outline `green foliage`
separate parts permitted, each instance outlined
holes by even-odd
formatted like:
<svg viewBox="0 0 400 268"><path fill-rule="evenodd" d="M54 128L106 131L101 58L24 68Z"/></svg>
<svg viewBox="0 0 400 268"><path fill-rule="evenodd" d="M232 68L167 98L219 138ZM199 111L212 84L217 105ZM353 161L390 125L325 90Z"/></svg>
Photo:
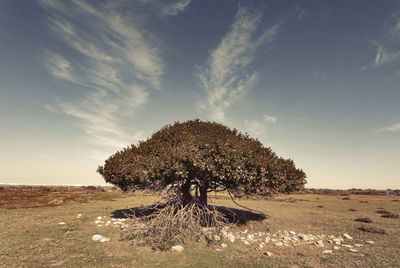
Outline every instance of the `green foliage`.
<svg viewBox="0 0 400 268"><path fill-rule="evenodd" d="M195 189L205 193L211 190L228 190L234 194L257 195L266 196L275 193L284 193L298 190L304 187L306 175L302 170L296 168L292 160L279 157L268 147L264 147L259 141L237 131L217 123L205 122L198 120L192 120L181 123L177 122L172 125L168 125L156 132L148 140L139 142L138 146L132 145L112 155L98 171L104 178L106 182L116 185L125 191L139 189L164 190L167 186L175 187L183 192L188 189Z"/></svg>

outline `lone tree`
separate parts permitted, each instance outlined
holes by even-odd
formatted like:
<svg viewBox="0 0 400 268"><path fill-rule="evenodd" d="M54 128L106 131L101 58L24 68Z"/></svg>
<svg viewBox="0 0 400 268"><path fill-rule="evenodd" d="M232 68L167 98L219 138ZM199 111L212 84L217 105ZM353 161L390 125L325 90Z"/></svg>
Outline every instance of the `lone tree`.
<svg viewBox="0 0 400 268"><path fill-rule="evenodd" d="M279 157L268 147L264 147L259 141L239 132L235 129L231 129L221 124L201 121L197 119L166 126L156 132L148 140L139 142L138 146L132 145L116 153L106 160L104 166L98 167L98 172L104 177L105 181L120 187L123 191L133 191L137 189L147 189L158 191L168 188L174 189L179 196L181 204L185 206L195 200L204 206L207 206L207 192L225 190L237 197L241 195L251 195L268 196L275 193L289 193L304 188L306 174L301 170L296 168L292 160Z"/></svg>

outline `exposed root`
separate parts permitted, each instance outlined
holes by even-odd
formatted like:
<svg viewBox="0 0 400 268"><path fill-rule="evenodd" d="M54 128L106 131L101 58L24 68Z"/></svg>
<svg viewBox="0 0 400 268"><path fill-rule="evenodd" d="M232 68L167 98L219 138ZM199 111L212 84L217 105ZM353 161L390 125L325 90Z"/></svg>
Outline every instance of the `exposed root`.
<svg viewBox="0 0 400 268"><path fill-rule="evenodd" d="M183 206L181 199L175 196L169 196L168 200L164 203L159 203L153 206L154 212L150 215L145 215L135 216L129 215L131 221L127 230L123 235L123 239L130 240L142 245L150 246L154 249L168 249L172 246L178 244L184 244L192 241L201 242L211 242L214 235L219 234L223 228L229 228L229 221L222 213L218 211L212 206L205 206L195 199L187 205Z"/></svg>

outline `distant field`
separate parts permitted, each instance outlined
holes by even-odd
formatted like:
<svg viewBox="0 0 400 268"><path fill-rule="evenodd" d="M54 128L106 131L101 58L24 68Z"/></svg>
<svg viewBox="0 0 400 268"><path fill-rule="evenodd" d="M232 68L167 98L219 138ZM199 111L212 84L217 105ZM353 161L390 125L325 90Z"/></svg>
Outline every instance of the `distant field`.
<svg viewBox="0 0 400 268"><path fill-rule="evenodd" d="M126 241L120 241L120 234L124 231L111 225L98 227L95 222L98 216L106 217L106 221L115 215L118 210L149 205L158 200L158 196L141 194L124 194L119 192L85 191L11 191L3 189L0 193L0 267L47 267L51 266L72 267L400 267L400 220L394 216L400 214L400 196L351 195L347 196L333 196L315 194L295 195L284 195L268 200L256 200L244 199L237 201L241 204L266 214L267 218L261 221L249 221L245 224L234 228L233 233L244 232L240 235L245 237L249 234L270 233L271 238L279 238L279 230L314 235L321 235L324 247L317 247L314 243L284 246L277 246L270 242L259 248L259 242L250 241L249 245L244 244L238 237L233 244L225 238L210 245L184 245L185 250L181 253L153 251L146 247L138 247ZM217 205L238 208L224 194L216 195L212 194L212 202ZM352 236L353 240L345 239L336 250L328 241L330 235L338 236L345 233ZM91 240L92 236L97 233L110 238L110 242L102 243ZM353 221L358 218L370 218L371 223ZM366 232L365 230L375 232L384 230L385 234ZM393 217L381 217L389 211ZM332 253L323 254L323 250L332 250ZM227 244L228 248L222 248L221 243ZM351 245L357 252L350 252ZM365 242L373 240L374 244L369 244ZM266 256L266 252L270 252L273 256ZM84 214L78 219L77 214ZM350 247L342 247L343 243ZM58 224L65 221L64 225Z"/></svg>

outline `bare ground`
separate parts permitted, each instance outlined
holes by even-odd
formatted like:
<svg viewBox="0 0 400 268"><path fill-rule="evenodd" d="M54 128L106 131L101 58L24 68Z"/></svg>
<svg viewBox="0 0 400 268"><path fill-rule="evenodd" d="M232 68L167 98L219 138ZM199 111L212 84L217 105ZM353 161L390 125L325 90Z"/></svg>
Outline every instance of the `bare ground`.
<svg viewBox="0 0 400 268"><path fill-rule="evenodd" d="M345 248L341 247L337 250L333 250L333 245L326 243L322 249L312 244L295 246L278 247L270 243L260 250L257 243L244 244L238 239L233 243L225 239L210 245L185 245L185 250L179 254L168 251L154 251L146 247L139 247L125 241L120 241L120 236L123 230L109 226L98 227L94 222L99 215L109 220L117 211L149 205L160 197L140 193L126 195L115 192L48 192L38 191L14 192L2 190L0 194L0 267L48 267L52 266L71 267L400 267L400 220L396 218L385 218L376 211L384 210L396 215L400 214L400 197L352 195L344 197L312 194L300 195L284 195L268 200L259 200L241 199L239 203L253 209L261 211L268 216L262 220L251 220L244 224L236 227L231 231L235 233L248 229L248 233L267 232L274 234L284 230L317 235L340 235L348 232L354 239L347 244L363 244L354 253ZM216 205L237 208L225 194L212 195L212 203ZM90 237L97 233L112 239L107 243L93 242ZM363 226L373 230L384 230L385 234L366 232L358 229ZM372 220L371 224L353 220L366 217ZM332 254L322 254L322 250L332 250ZM229 246L225 249L220 246L221 241ZM368 239L374 241L373 245L365 243ZM273 253L271 257L264 255L266 251ZM77 214L83 214L82 218L77 218ZM58 224L65 221L65 225Z"/></svg>

